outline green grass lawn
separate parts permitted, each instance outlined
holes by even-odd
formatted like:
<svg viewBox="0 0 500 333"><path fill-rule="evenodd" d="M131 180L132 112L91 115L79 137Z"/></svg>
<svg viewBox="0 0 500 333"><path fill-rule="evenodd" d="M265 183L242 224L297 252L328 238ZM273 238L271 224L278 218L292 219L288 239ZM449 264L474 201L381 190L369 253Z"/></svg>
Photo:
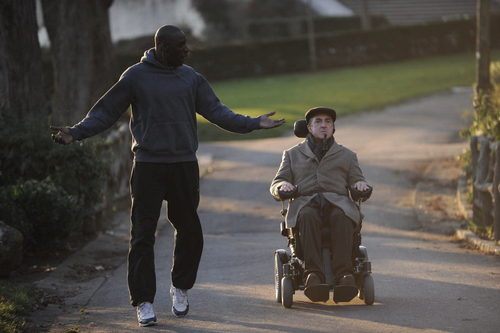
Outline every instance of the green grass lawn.
<svg viewBox="0 0 500 333"><path fill-rule="evenodd" d="M202 141L220 140L251 139L282 135L285 131L290 130L297 119L303 118L305 111L314 106L327 106L336 110L339 115L360 111L382 109L385 105L397 103L410 98L435 92L456 86L472 86L475 80L475 53L462 54L413 60L396 63L330 70L320 72L226 81L212 83L212 86L222 102L236 112L254 117L272 111L277 111L277 117L286 117L287 123L280 128L269 131L258 131L249 135L237 135L223 131L210 124L199 116L199 136ZM500 51L495 51L490 54L493 61L500 61Z"/></svg>

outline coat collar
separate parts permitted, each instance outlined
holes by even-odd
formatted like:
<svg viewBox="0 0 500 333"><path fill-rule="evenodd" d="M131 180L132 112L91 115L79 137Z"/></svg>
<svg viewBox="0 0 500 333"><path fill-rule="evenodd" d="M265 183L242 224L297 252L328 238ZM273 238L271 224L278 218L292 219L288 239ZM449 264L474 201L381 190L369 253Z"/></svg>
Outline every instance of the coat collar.
<svg viewBox="0 0 500 333"><path fill-rule="evenodd" d="M317 158L314 153L311 149L306 139L300 143L297 146L300 152L301 152L308 157L317 159ZM338 153L342 148L341 144L340 146L335 140L332 146L325 155L325 157Z"/></svg>
<svg viewBox="0 0 500 333"><path fill-rule="evenodd" d="M315 154L314 153L309 146L309 145L306 138L305 140L298 144L298 148L300 152L301 152L305 155L310 158L316 158Z"/></svg>

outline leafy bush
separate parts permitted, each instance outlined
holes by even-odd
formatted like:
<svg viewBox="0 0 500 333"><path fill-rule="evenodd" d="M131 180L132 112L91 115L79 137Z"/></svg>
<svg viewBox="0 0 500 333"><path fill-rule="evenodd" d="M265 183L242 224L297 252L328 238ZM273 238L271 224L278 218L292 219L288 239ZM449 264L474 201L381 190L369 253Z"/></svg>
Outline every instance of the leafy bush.
<svg viewBox="0 0 500 333"><path fill-rule="evenodd" d="M495 84L500 85L500 61L496 61L498 62L492 62L490 65L490 71L491 79Z"/></svg>
<svg viewBox="0 0 500 333"><path fill-rule="evenodd" d="M95 205L100 200L105 178L104 162L98 157L95 143L87 142L63 146L53 143L50 136L52 132L45 126L24 120L23 123L4 117L0 122L0 204L0 220L22 232L25 239L25 248L32 249L55 240L54 245L67 237L69 233L82 225L85 221L93 218Z"/></svg>
<svg viewBox="0 0 500 333"><path fill-rule="evenodd" d="M500 140L500 62L493 62L490 67L490 76L492 80L492 87L491 91L479 91L474 97L474 110L472 114L472 124L462 130L461 135L469 137L472 135L480 135L491 136L495 142Z"/></svg>
<svg viewBox="0 0 500 333"><path fill-rule="evenodd" d="M492 138L493 141L500 141L500 62L493 62L490 66L490 77L492 80L492 87L490 91L478 90L474 97L474 109L472 113L472 124L466 127L461 131L461 135L469 137L471 136L482 135ZM487 239L492 239L494 235L494 231L492 226L481 225L484 223L481 215L483 214L482 209L478 207L474 204L474 221L469 221L469 225L468 229L472 231L482 238ZM472 174L472 157L470 151L463 154L463 169L467 172L466 175L473 183L475 175ZM473 193L472 185L469 189L469 195L471 203L475 200Z"/></svg>
<svg viewBox="0 0 500 333"><path fill-rule="evenodd" d="M15 206L21 208L26 214L26 216L32 228L32 237L29 237L30 245L41 246L53 243L58 243L66 239L70 233L80 227L82 220L79 216L83 208L78 204L76 195L69 195L62 187L55 185L51 178L48 177L41 181L33 180L29 180L8 187L8 193L6 196Z"/></svg>

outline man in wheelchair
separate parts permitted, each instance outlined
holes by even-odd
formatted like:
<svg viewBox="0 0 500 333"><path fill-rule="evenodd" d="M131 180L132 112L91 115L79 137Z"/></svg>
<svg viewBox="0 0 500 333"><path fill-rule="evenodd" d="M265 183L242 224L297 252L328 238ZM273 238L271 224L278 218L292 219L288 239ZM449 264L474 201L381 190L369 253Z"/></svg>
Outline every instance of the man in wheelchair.
<svg viewBox="0 0 500 333"><path fill-rule="evenodd" d="M323 300L324 291L326 287L322 247L322 227L329 225L331 242L331 268L335 290L335 298L341 302L349 302L359 293L353 274L352 254L354 243L353 236L359 227L362 217L357 205L349 197L349 187L353 186L361 193L370 189L363 175L354 152L338 144L334 139L336 112L332 109L324 107L315 107L305 113L308 133L304 141L284 152L280 167L271 185L270 192L276 200L283 200L283 193L292 194L285 221L287 228L293 228L295 237L297 238L296 251L298 257L303 260L305 295L313 301Z"/></svg>

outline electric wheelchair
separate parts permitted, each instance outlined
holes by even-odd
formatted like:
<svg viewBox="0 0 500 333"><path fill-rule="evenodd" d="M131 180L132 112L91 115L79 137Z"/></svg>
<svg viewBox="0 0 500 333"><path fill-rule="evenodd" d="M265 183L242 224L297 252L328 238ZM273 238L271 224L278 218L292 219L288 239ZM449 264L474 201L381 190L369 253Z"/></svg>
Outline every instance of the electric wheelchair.
<svg viewBox="0 0 500 333"><path fill-rule="evenodd" d="M303 290L306 288L303 282L303 261L297 257L297 240L295 228L287 228L284 221L280 223L281 235L287 238L287 245L290 250L290 254L284 249L279 249L275 251L275 263L274 267L275 279L275 291L276 301L281 304L286 308L290 308L293 303L293 296L296 290ZM374 282L371 273L371 263L368 257L367 249L361 245L361 233L362 221L360 221L359 226L355 228L352 255L352 262L354 270L354 276L358 290L358 297L367 305L372 305L375 299ZM334 276L332 276L330 259L331 253L330 245L331 241L329 226L324 224L321 231L324 270L326 281L323 289L325 290L321 299L317 300L326 302L329 298L329 293L333 290L333 299L336 304L340 301L335 297ZM367 201L371 194L373 189L371 186L368 191L360 192L352 186L349 190L352 199L360 210L361 202ZM307 124L305 120L299 120L294 125L294 132L297 137L306 137L308 132L307 128ZM281 214L284 218L288 212L285 206L285 202L294 198L297 189L291 192L279 192L283 207Z"/></svg>

